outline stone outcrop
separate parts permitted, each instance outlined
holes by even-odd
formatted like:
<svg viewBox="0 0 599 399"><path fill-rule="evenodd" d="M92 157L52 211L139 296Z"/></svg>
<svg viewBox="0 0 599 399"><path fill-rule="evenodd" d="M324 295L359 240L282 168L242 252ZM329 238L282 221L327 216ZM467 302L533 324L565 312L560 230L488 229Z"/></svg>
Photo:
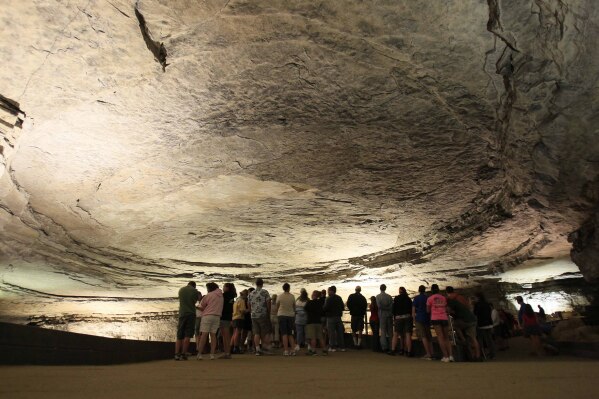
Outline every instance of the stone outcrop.
<svg viewBox="0 0 599 399"><path fill-rule="evenodd" d="M575 230L573 256L588 279L596 279L596 240L591 233L599 193L598 66L599 5L595 1L529 0L448 1L441 3L422 0L316 2L305 0L209 0L202 2L145 0L73 1L68 4L10 0L0 16L0 49L5 67L0 69L1 151L0 178L0 284L5 304L21 301L14 314L30 314L40 303L21 299L34 294L50 314L59 301L64 312L85 312L102 297L126 313L145 308L143 303L124 304L130 298L171 299L174 289L187 279L227 278L243 284L259 273L273 281L288 279L298 284L349 283L388 278L414 289L422 280L472 283L472 278L488 275L534 258L559 258L571 250L567 237ZM154 311L164 312L172 302L166 302Z"/></svg>
<svg viewBox="0 0 599 399"><path fill-rule="evenodd" d="M569 238L572 244L571 256L573 260L579 267L586 279L591 282L599 282L599 213L595 213L577 230L571 234Z"/></svg>

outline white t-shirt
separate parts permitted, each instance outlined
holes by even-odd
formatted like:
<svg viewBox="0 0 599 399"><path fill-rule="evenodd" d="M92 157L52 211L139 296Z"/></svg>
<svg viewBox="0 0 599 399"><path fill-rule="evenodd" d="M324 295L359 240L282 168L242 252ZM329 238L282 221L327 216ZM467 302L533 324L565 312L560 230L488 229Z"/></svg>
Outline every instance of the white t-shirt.
<svg viewBox="0 0 599 399"><path fill-rule="evenodd" d="M284 292L277 297L277 305L278 309L277 316L295 317L295 296L287 292Z"/></svg>

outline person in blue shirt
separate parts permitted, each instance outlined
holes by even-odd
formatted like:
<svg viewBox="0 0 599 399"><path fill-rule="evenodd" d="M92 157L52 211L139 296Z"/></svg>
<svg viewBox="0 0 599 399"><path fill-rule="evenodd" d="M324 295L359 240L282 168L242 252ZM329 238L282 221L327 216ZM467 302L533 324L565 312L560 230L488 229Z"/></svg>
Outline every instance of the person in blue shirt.
<svg viewBox="0 0 599 399"><path fill-rule="evenodd" d="M430 325L430 317L427 311L427 301L428 297L426 294L426 286L420 285L418 290L419 294L413 298L412 307L412 315L415 325L418 338L422 340L423 346L425 350L426 354L422 359L431 360L433 354L432 337Z"/></svg>

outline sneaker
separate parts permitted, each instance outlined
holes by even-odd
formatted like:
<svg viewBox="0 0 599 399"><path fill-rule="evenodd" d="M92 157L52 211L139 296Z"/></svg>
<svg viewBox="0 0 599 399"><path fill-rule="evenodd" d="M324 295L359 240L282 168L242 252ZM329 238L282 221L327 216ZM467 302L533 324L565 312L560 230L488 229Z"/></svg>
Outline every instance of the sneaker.
<svg viewBox="0 0 599 399"><path fill-rule="evenodd" d="M256 350L255 355L256 356L262 356L262 352L260 350Z"/></svg>
<svg viewBox="0 0 599 399"><path fill-rule="evenodd" d="M300 350L300 346L298 345L296 345L294 349L296 353L297 352Z"/></svg>
<svg viewBox="0 0 599 399"><path fill-rule="evenodd" d="M197 355L196 359L199 360L203 360L203 357L201 353Z"/></svg>
<svg viewBox="0 0 599 399"><path fill-rule="evenodd" d="M292 351L290 354L290 356L296 356L297 352L296 351Z"/></svg>
<svg viewBox="0 0 599 399"><path fill-rule="evenodd" d="M443 357L441 360L441 362L447 363L451 361L450 360L448 357Z"/></svg>
<svg viewBox="0 0 599 399"><path fill-rule="evenodd" d="M284 351L283 354L283 356L289 356L289 352L288 351Z"/></svg>
<svg viewBox="0 0 599 399"><path fill-rule="evenodd" d="M346 349L344 348L340 348L339 351L342 352L346 352Z"/></svg>
<svg viewBox="0 0 599 399"><path fill-rule="evenodd" d="M424 360L430 360L428 361L432 360L432 357L428 355L423 356L421 359Z"/></svg>
<svg viewBox="0 0 599 399"><path fill-rule="evenodd" d="M449 359L450 362L455 362L455 360L453 356L450 356Z"/></svg>
<svg viewBox="0 0 599 399"><path fill-rule="evenodd" d="M214 354L210 354L210 360L215 360L215 355Z"/></svg>
<svg viewBox="0 0 599 399"><path fill-rule="evenodd" d="M188 360L187 354L181 354L180 356L180 360L184 361Z"/></svg>
<svg viewBox="0 0 599 399"><path fill-rule="evenodd" d="M309 349L306 353L307 356L317 356L317 353L314 351L310 349L310 351Z"/></svg>
<svg viewBox="0 0 599 399"><path fill-rule="evenodd" d="M329 352L327 350L323 350L322 355L324 356L328 356Z"/></svg>
<svg viewBox="0 0 599 399"><path fill-rule="evenodd" d="M336 352L336 349L331 347L330 349L329 347L329 352Z"/></svg>
<svg viewBox="0 0 599 399"><path fill-rule="evenodd" d="M179 354L175 354L174 359L176 361L180 361L181 359L181 355Z"/></svg>

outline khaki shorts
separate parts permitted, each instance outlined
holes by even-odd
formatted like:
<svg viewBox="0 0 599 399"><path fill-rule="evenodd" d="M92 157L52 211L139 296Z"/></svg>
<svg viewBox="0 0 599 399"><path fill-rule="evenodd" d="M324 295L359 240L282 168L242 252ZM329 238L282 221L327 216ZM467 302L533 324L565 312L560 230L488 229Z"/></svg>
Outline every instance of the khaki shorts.
<svg viewBox="0 0 599 399"><path fill-rule="evenodd" d="M306 338L309 340L316 339L322 341L320 342L324 342L323 330L321 324L309 324L305 326L305 330Z"/></svg>
<svg viewBox="0 0 599 399"><path fill-rule="evenodd" d="M432 339L431 329L429 324L425 324L420 322L415 322L415 325L416 333L419 339L427 338L428 340Z"/></svg>
<svg viewBox="0 0 599 399"><path fill-rule="evenodd" d="M204 316L202 317L202 321L200 323L200 332L216 334L217 331L220 326L220 316L210 315L208 316Z"/></svg>
<svg viewBox="0 0 599 399"><path fill-rule="evenodd" d="M253 335L257 335L263 338L264 337L272 332L272 328L270 318L267 314L266 316L259 318L252 318L252 331Z"/></svg>

